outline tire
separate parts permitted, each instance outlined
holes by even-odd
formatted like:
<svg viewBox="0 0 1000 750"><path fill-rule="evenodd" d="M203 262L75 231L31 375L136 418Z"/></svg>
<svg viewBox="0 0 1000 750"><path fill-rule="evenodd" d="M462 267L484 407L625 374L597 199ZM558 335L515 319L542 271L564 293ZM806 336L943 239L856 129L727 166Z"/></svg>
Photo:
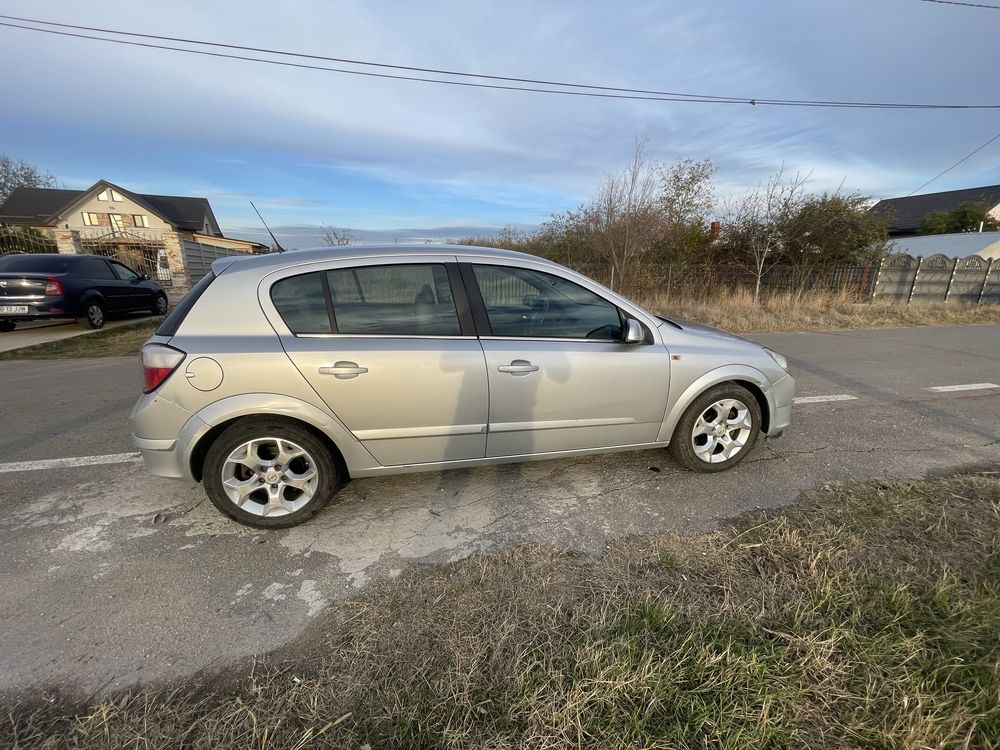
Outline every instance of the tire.
<svg viewBox="0 0 1000 750"><path fill-rule="evenodd" d="M17 324L16 321L6 320L0 320L0 332L10 332L15 330Z"/></svg>
<svg viewBox="0 0 1000 750"><path fill-rule="evenodd" d="M760 433L761 415L759 404L753 394L743 387L730 382L713 387L695 399L683 414L674 431L669 449L678 462L690 470L701 472L720 472L731 468L745 459L754 446ZM730 407L727 413L727 425L720 422L721 410Z"/></svg>
<svg viewBox="0 0 1000 750"><path fill-rule="evenodd" d="M337 463L328 446L310 430L291 422L270 418L254 418L240 421L223 431L208 448L203 468L203 483L209 499L221 511L240 523L257 528L287 528L306 521L321 509L336 493L341 478ZM311 471L315 473L314 479L305 479ZM251 449L243 450L250 443Z"/></svg>
<svg viewBox="0 0 1000 750"><path fill-rule="evenodd" d="M153 316L163 317L166 313L168 308L168 301L165 295L161 294L158 294L150 310Z"/></svg>
<svg viewBox="0 0 1000 750"><path fill-rule="evenodd" d="M86 305L83 317L78 318L78 322L85 327L92 329L99 329L103 327L106 320L106 311L104 305L97 301L89 301Z"/></svg>

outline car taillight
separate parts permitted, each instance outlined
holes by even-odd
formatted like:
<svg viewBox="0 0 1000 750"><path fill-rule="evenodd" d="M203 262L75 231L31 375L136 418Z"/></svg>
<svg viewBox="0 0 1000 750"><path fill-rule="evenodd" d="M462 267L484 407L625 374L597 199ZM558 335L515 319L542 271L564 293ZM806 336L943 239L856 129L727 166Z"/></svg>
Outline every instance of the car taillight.
<svg viewBox="0 0 1000 750"><path fill-rule="evenodd" d="M59 281L54 277L48 277L44 292L45 296L59 296L63 294L63 289Z"/></svg>
<svg viewBox="0 0 1000 750"><path fill-rule="evenodd" d="M183 352L168 346L154 343L143 346L140 355L143 369L144 385L144 392L148 393L160 386L174 370L178 367L185 357Z"/></svg>

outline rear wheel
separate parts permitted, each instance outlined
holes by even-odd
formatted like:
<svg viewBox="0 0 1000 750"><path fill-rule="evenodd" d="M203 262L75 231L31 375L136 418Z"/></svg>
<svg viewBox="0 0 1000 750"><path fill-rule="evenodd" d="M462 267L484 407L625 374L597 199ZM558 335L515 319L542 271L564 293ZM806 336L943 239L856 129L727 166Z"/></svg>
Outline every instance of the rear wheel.
<svg viewBox="0 0 1000 750"><path fill-rule="evenodd" d="M154 316L163 316L167 313L168 303L166 296L162 294L158 294L151 308L151 311Z"/></svg>
<svg viewBox="0 0 1000 750"><path fill-rule="evenodd" d="M92 301L86 304L84 316L78 319L79 324L92 329L99 329L103 327L105 322L105 308L100 302Z"/></svg>
<svg viewBox="0 0 1000 750"><path fill-rule="evenodd" d="M337 465L328 447L308 429L279 420L253 419L240 422L226 429L209 448L204 465L203 480L208 497L218 509L243 524L260 528L282 528L296 525L308 519L321 509L336 492L340 478Z"/></svg>
<svg viewBox="0 0 1000 750"><path fill-rule="evenodd" d="M675 429L670 448L675 458L687 468L701 472L718 472L731 468L746 458L756 441L760 431L761 419L760 407L752 393L742 386L730 383L713 387L697 398L683 414Z"/></svg>
<svg viewBox="0 0 1000 750"><path fill-rule="evenodd" d="M17 324L16 321L6 320L0 320L0 332L10 332L15 329Z"/></svg>

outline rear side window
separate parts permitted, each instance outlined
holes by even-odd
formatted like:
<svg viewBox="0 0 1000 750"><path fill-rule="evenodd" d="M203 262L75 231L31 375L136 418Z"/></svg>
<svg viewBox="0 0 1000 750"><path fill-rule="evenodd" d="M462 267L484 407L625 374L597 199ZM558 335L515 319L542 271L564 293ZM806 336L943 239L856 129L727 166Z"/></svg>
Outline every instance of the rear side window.
<svg viewBox="0 0 1000 750"><path fill-rule="evenodd" d="M0 257L0 272L14 272L55 274L66 273L72 269L77 259L71 256L55 254L39 254L25 253Z"/></svg>
<svg viewBox="0 0 1000 750"><path fill-rule="evenodd" d="M414 335L431 336L450 336L462 333L446 267L440 264L410 264L406 265L381 265L317 272L282 279L272 286L271 297L279 313L292 332L297 334L320 333L402 336Z"/></svg>
<svg viewBox="0 0 1000 750"><path fill-rule="evenodd" d="M293 333L300 334L327 334L333 332L326 301L321 271L282 279L274 284L271 289L271 299L282 318Z"/></svg>
<svg viewBox="0 0 1000 750"><path fill-rule="evenodd" d="M173 336L193 306L216 277L214 273L210 272L199 281L180 301L166 317L156 331L156 335L165 336Z"/></svg>
<svg viewBox="0 0 1000 750"><path fill-rule="evenodd" d="M108 265L103 259L97 258L86 258L81 261L79 265L79 274L82 278L98 280L103 279L114 279L115 277Z"/></svg>
<svg viewBox="0 0 1000 750"><path fill-rule="evenodd" d="M327 272L338 333L346 334L451 336L461 334L459 319L445 266L436 264L421 265L386 265L336 270Z"/></svg>

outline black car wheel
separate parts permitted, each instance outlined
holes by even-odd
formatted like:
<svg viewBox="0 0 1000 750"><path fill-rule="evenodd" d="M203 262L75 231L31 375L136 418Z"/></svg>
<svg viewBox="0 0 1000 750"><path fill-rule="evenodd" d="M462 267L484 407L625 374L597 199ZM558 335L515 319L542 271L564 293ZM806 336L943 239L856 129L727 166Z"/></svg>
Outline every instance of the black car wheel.
<svg viewBox="0 0 1000 750"><path fill-rule="evenodd" d="M105 310L103 305L95 300L87 304L85 311L85 316L77 320L80 324L93 329L99 329L103 327L105 322Z"/></svg>
<svg viewBox="0 0 1000 750"><path fill-rule="evenodd" d="M156 316L163 316L167 313L168 303L166 296L162 294L158 294L151 309L152 314Z"/></svg>
<svg viewBox="0 0 1000 750"><path fill-rule="evenodd" d="M16 321L6 320L0 320L0 332L9 332L14 330L17 324Z"/></svg>

